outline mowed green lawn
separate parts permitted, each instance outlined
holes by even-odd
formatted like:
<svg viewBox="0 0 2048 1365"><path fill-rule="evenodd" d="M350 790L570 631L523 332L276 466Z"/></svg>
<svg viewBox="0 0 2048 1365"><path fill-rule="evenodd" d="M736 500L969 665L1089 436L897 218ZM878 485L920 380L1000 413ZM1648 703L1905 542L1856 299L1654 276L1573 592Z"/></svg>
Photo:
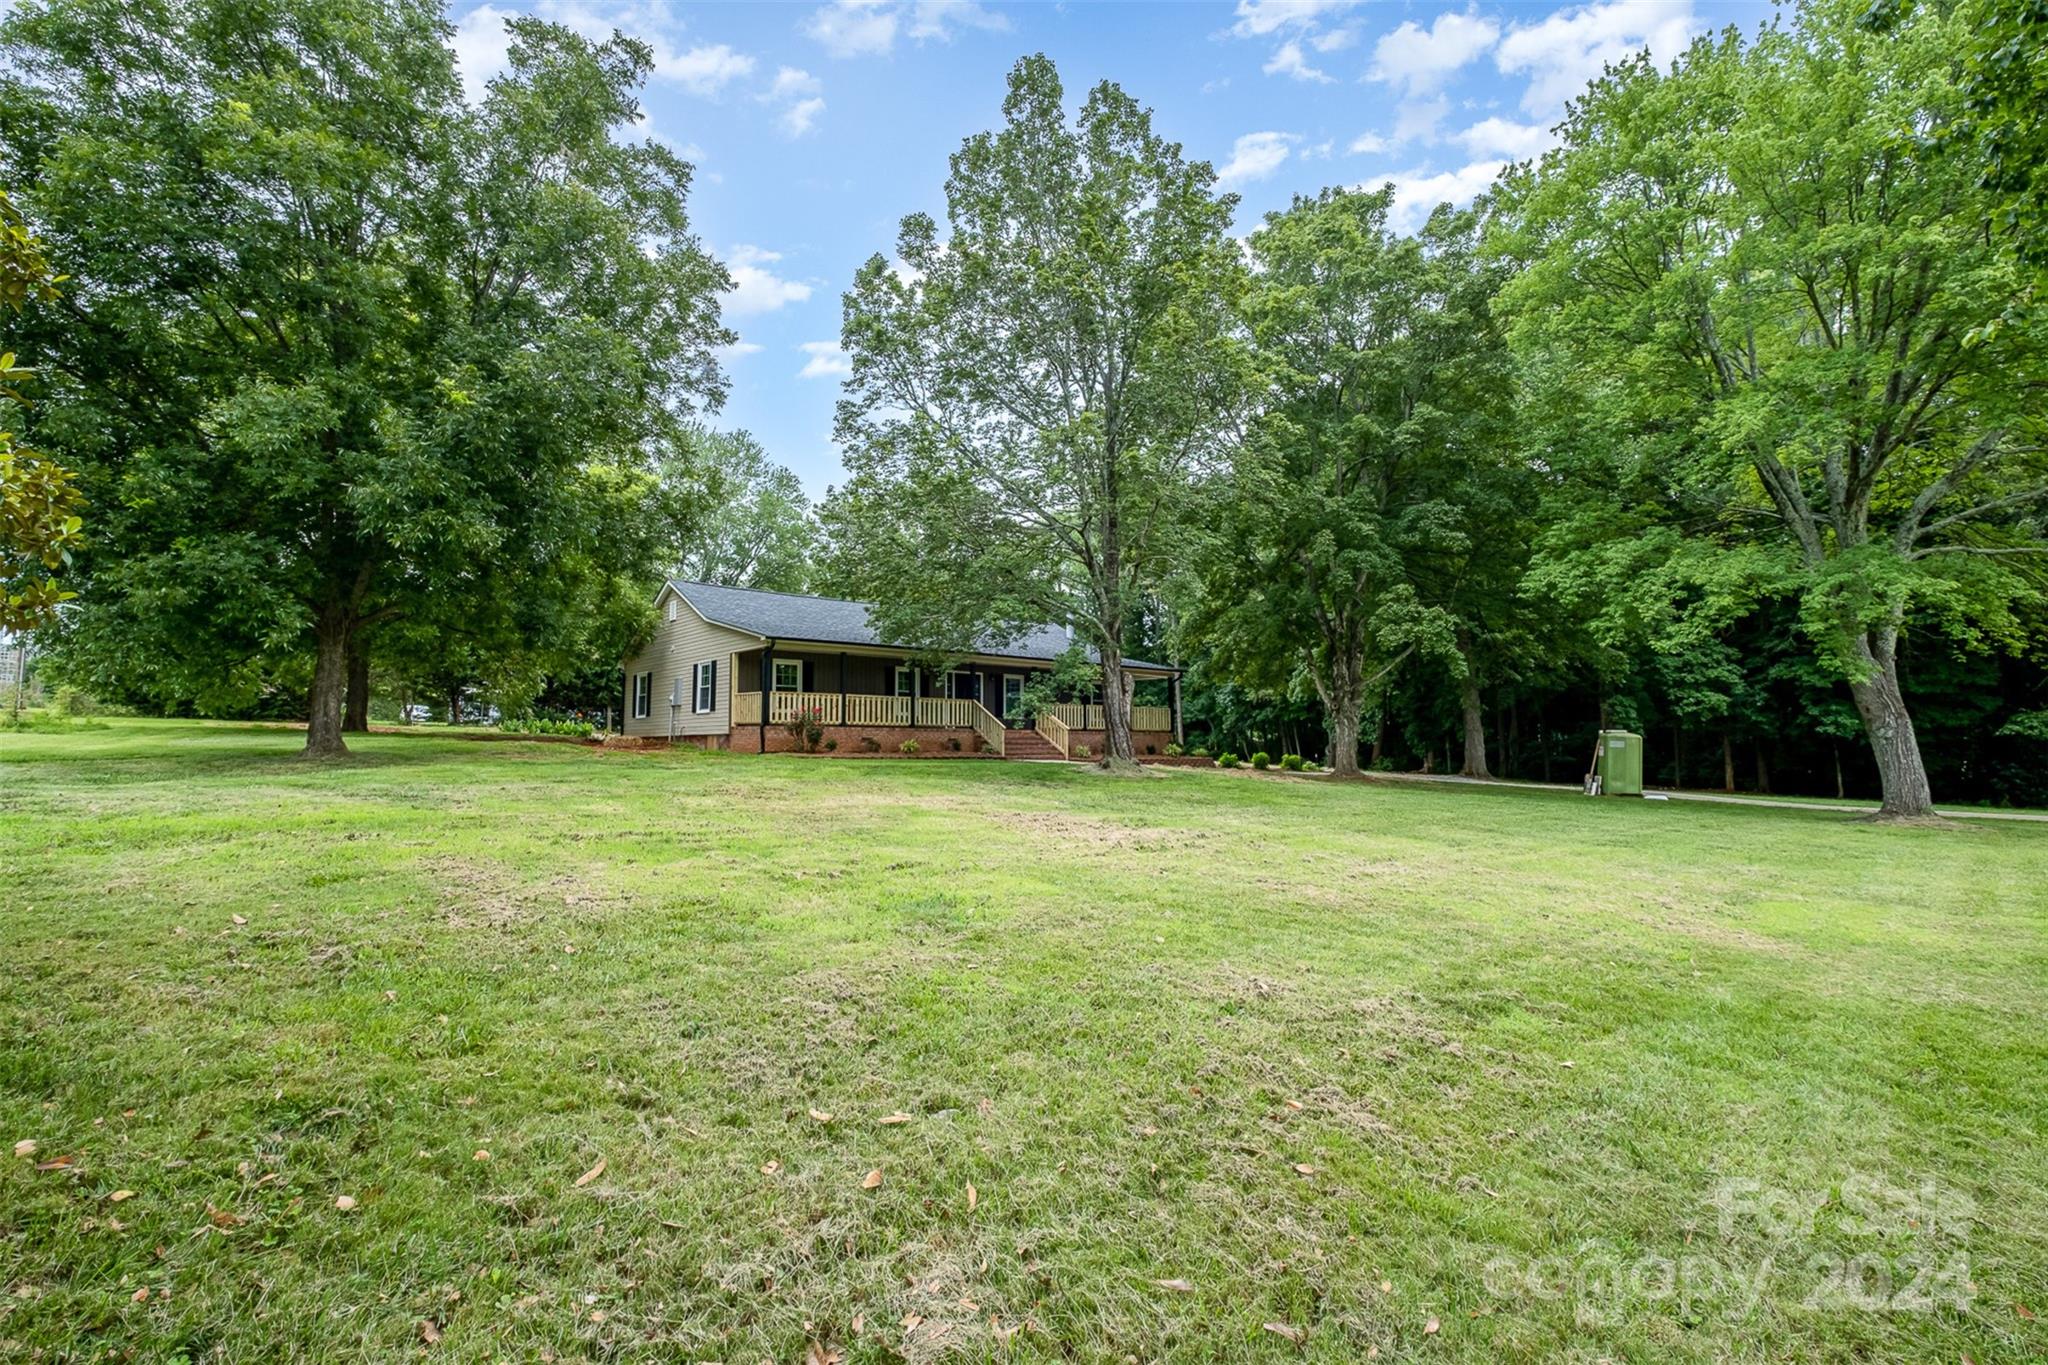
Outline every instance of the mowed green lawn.
<svg viewBox="0 0 2048 1365"><path fill-rule="evenodd" d="M602 753L565 745L373 736L345 764L308 768L284 729L114 720L70 733L0 733L0 1359L169 1361L1014 1359L1137 1360L2040 1360L2048 1294L2048 830L2023 824L1892 830L1816 813L1185 771L1125 780L1053 765Z"/></svg>

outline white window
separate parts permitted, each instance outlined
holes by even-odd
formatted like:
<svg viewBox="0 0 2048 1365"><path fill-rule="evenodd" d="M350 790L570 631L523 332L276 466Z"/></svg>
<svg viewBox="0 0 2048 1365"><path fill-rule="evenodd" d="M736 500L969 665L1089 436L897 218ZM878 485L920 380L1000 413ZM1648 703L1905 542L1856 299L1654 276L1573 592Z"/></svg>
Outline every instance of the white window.
<svg viewBox="0 0 2048 1365"><path fill-rule="evenodd" d="M667 620L672 623L679 619L679 599L672 597L668 600L667 613Z"/></svg>
<svg viewBox="0 0 2048 1365"><path fill-rule="evenodd" d="M1016 674L1005 674L1003 678L1002 701L1002 718L1008 720L1019 717L1022 710L1022 695L1025 683L1025 676Z"/></svg>
<svg viewBox="0 0 2048 1365"><path fill-rule="evenodd" d="M633 716L637 719L645 719L650 715L651 692L651 672L644 672L633 676Z"/></svg>
<svg viewBox="0 0 2048 1365"><path fill-rule="evenodd" d="M695 696L694 713L707 714L715 710L715 660L696 664L695 677Z"/></svg>
<svg viewBox="0 0 2048 1365"><path fill-rule="evenodd" d="M801 660L777 658L773 662L772 687L775 692L802 692L803 665Z"/></svg>
<svg viewBox="0 0 2048 1365"><path fill-rule="evenodd" d="M894 670L894 695L901 697L914 696L915 671L910 666L897 666Z"/></svg>
<svg viewBox="0 0 2048 1365"><path fill-rule="evenodd" d="M955 670L947 673L945 677L945 695L950 698L963 699L975 699L979 696L975 674L969 670Z"/></svg>

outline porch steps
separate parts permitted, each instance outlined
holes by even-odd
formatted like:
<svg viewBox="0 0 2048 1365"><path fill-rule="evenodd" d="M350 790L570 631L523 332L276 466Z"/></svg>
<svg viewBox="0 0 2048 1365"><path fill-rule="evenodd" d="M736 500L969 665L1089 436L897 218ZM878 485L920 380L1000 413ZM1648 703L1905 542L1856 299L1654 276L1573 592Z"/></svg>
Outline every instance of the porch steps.
<svg viewBox="0 0 2048 1365"><path fill-rule="evenodd" d="M1008 759L1027 760L1060 760L1065 757L1057 748L1033 729L1009 729L1004 734L1004 757Z"/></svg>

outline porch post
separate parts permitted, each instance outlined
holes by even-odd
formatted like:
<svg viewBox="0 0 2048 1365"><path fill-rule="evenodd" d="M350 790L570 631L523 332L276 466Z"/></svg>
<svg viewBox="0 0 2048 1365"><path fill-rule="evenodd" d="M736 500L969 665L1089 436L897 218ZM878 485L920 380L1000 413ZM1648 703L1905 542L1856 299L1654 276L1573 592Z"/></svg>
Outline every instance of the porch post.
<svg viewBox="0 0 2048 1365"><path fill-rule="evenodd" d="M1175 745L1184 744L1181 703L1181 675L1177 672L1171 677L1170 690L1170 698L1172 710L1172 726Z"/></svg>
<svg viewBox="0 0 2048 1365"><path fill-rule="evenodd" d="M759 751L763 756L767 753L765 736L772 698L772 654L776 641L770 638L764 645L761 657L761 688L759 726Z"/></svg>
<svg viewBox="0 0 2048 1365"><path fill-rule="evenodd" d="M841 706L837 721L842 726L846 724L847 706L847 695L846 674L847 654L842 650L839 655L838 669Z"/></svg>

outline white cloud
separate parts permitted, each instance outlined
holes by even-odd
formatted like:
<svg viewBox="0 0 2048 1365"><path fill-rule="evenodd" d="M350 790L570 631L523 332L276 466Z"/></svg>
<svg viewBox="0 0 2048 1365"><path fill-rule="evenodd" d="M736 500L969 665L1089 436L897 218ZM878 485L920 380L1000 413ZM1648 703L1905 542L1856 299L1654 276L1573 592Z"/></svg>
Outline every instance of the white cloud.
<svg viewBox="0 0 2048 1365"><path fill-rule="evenodd" d="M806 25L808 35L824 45L832 56L841 58L888 53L893 47L898 25L897 10L873 0L836 0L814 12Z"/></svg>
<svg viewBox="0 0 2048 1365"><path fill-rule="evenodd" d="M806 301L813 291L811 284L779 277L766 267L780 260L781 254L741 243L727 254L727 268L734 281L734 288L724 302L724 312L734 317L774 311L789 303Z"/></svg>
<svg viewBox="0 0 2048 1365"><path fill-rule="evenodd" d="M655 75L677 82L692 93L704 97L716 97L726 84L751 74L755 65L754 57L736 51L726 44L696 46L682 53L657 53Z"/></svg>
<svg viewBox="0 0 2048 1365"><path fill-rule="evenodd" d="M1389 150L1392 144L1385 138L1375 133L1368 132L1360 135L1350 143L1347 150L1353 154L1378 154Z"/></svg>
<svg viewBox="0 0 2048 1365"><path fill-rule="evenodd" d="M1324 17L1344 12L1356 6L1362 0L1238 0L1232 32L1241 37L1261 37L1283 29L1298 30L1313 27Z"/></svg>
<svg viewBox="0 0 2048 1365"><path fill-rule="evenodd" d="M760 344L741 340L726 346L715 348L715 353L721 361L729 361L761 352L765 348Z"/></svg>
<svg viewBox="0 0 2048 1365"><path fill-rule="evenodd" d="M822 92L822 84L805 70L785 65L779 67L775 80L764 98L775 99L812 96Z"/></svg>
<svg viewBox="0 0 2048 1365"><path fill-rule="evenodd" d="M826 105L822 95L822 83L805 70L785 65L780 67L770 88L757 97L764 103L779 103L783 106L776 116L777 125L786 137L797 138L811 131Z"/></svg>
<svg viewBox="0 0 2048 1365"><path fill-rule="evenodd" d="M1390 221L1398 230L1409 231L1421 225L1438 204L1446 202L1461 206L1488 189L1507 163L1498 159L1472 162L1453 171L1434 173L1414 169L1386 177L1396 188Z"/></svg>
<svg viewBox="0 0 2048 1365"><path fill-rule="evenodd" d="M816 119L825 109L825 100L820 97L812 97L797 101L785 109L778 118L778 125L787 137L794 138L801 137L812 129Z"/></svg>
<svg viewBox="0 0 2048 1365"><path fill-rule="evenodd" d="M1552 145L1555 139L1548 124L1522 124L1493 115L1450 137L1474 157L1502 156L1515 160L1525 160L1535 157Z"/></svg>
<svg viewBox="0 0 2048 1365"><path fill-rule="evenodd" d="M833 341L810 341L801 344L796 348L806 354L809 358L798 374L799 378L813 379L849 375L853 372L850 358L839 344Z"/></svg>
<svg viewBox="0 0 2048 1365"><path fill-rule="evenodd" d="M950 41L959 29L973 28L988 31L1007 31L1011 26L1008 16L973 0L913 0L909 3L891 3L887 0L834 0L814 11L804 27L809 36L824 45L832 56L841 58L889 54L899 32L916 41Z"/></svg>
<svg viewBox="0 0 2048 1365"><path fill-rule="evenodd" d="M1333 79L1324 72L1310 65L1305 59L1300 41L1290 40L1281 46L1265 64L1262 69L1266 75L1284 74L1301 81L1330 83Z"/></svg>
<svg viewBox="0 0 2048 1365"><path fill-rule="evenodd" d="M532 12L595 42L607 41L617 31L645 40L652 52L655 78L674 82L698 97L716 97L728 85L753 73L756 59L725 44L702 44L683 49L676 40L681 28L666 3L587 6L579 0L539 0ZM453 45L468 98L475 102L484 96L488 80L506 69L509 37L503 28L507 19L521 16L525 11L486 3L466 12L456 24Z"/></svg>
<svg viewBox="0 0 2048 1365"><path fill-rule="evenodd" d="M1011 26L1007 16L972 0L918 0L909 9L910 17L906 32L914 39L935 38L950 42L953 27L971 27L989 31L1008 31Z"/></svg>
<svg viewBox="0 0 2048 1365"><path fill-rule="evenodd" d="M483 4L467 12L456 25L452 45L468 99L473 102L480 101L486 92L488 80L506 70L510 38L505 29L506 20L519 16L520 11L500 9L490 4Z"/></svg>
<svg viewBox="0 0 2048 1365"><path fill-rule="evenodd" d="M1411 96L1436 91L1447 77L1492 48L1500 34L1498 23L1475 12L1439 14L1428 30L1408 20L1376 42L1369 78L1402 87Z"/></svg>
<svg viewBox="0 0 2048 1365"><path fill-rule="evenodd" d="M1449 99L1438 97L1433 99L1405 101L1397 107L1395 125L1390 139L1397 145L1413 142L1434 142L1437 137L1437 127L1450 110Z"/></svg>
<svg viewBox="0 0 2048 1365"><path fill-rule="evenodd" d="M1556 114L1608 65L1647 47L1660 65L1675 57L1701 28L1689 0L1610 0L1557 11L1533 24L1512 26L1494 56L1499 71L1509 74L1527 73L1529 79L1520 104L1524 111L1541 117Z"/></svg>
<svg viewBox="0 0 2048 1365"><path fill-rule="evenodd" d="M1328 53L1344 50L1354 45L1360 37L1358 26L1347 26L1318 35L1311 41L1317 52Z"/></svg>
<svg viewBox="0 0 2048 1365"><path fill-rule="evenodd" d="M1240 136L1234 142L1231 157L1218 172L1218 182L1227 186L1242 184L1263 179L1273 174L1288 158L1292 144L1299 140L1297 135L1272 131L1261 131Z"/></svg>

